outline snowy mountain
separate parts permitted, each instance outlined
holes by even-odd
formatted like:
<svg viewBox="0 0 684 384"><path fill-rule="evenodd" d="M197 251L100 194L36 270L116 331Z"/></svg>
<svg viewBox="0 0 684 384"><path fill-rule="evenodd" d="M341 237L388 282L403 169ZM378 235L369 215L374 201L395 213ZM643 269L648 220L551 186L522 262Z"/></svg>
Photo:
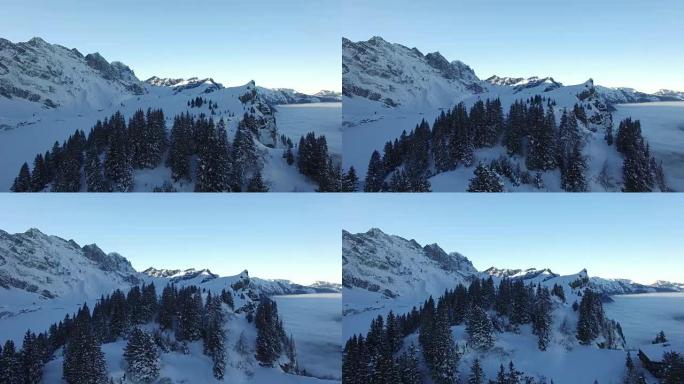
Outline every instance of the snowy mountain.
<svg viewBox="0 0 684 384"><path fill-rule="evenodd" d="M261 87L259 87L259 91L268 102L273 105L294 104L320 103L323 102L341 102L341 94L331 91L326 91L324 90L312 95L305 94L291 89L284 88L272 89Z"/></svg>
<svg viewBox="0 0 684 384"><path fill-rule="evenodd" d="M126 290L134 285L154 283L159 288L171 283L180 287L193 285L219 292L223 289L248 293L251 297L313 293L340 293L339 285L320 281L308 287L286 280L270 280L250 277L247 270L233 276L219 276L206 269L173 270L149 268L142 272L137 272L126 258L115 252L106 253L95 244L80 246L75 241L45 234L34 228L23 233L11 234L0 230L0 289L3 299L0 303L0 319L21 320L23 314L35 311L43 307L57 306L65 309L84 302L94 300L117 289Z"/></svg>
<svg viewBox="0 0 684 384"><path fill-rule="evenodd" d="M14 43L0 38L0 85L1 107L19 107L18 101L24 100L36 104L25 109L36 112L42 109L78 104L83 107L98 109L127 98L146 93L145 88L129 67L119 62L109 62L98 53L89 54L85 56L75 49L69 49L59 45L47 43L38 36L26 42Z"/></svg>
<svg viewBox="0 0 684 384"><path fill-rule="evenodd" d="M250 278L248 270L244 270L239 275L223 277L213 273L208 269L203 269L199 270L192 268L184 270L176 269L158 269L151 267L141 273L155 279L163 279L178 285L194 285L206 287L209 289L219 289L219 287L230 287L237 286L251 289L265 295L283 295L317 293L337 293L341 292L341 287L337 284L319 281L309 286L306 286L282 279L274 280L269 280L257 278Z"/></svg>
<svg viewBox="0 0 684 384"><path fill-rule="evenodd" d="M171 283L181 286L193 285L219 290L230 287L253 290L256 294L279 295L314 293L329 293L340 292L338 285L325 282L318 282L310 286L300 285L287 280L269 280L250 277L247 270L233 276L222 277L206 269L173 270L149 268L142 272L137 272L126 258L115 252L105 253L95 244L80 246L74 241L44 234L38 229L33 228L23 233L13 234L0 230L0 287L6 291L5 297L14 297L18 302L31 303L53 299L74 299L78 302L98 297L117 288L123 288L144 283L154 282L158 287Z"/></svg>
<svg viewBox="0 0 684 384"><path fill-rule="evenodd" d="M98 120L110 119L116 112L121 112L127 122L137 110L161 109L164 114L167 131L171 130L175 117L187 112L196 119L203 115L216 121L225 120L228 139L232 141L245 116L249 116L248 125L254 140L256 162L250 162L248 176L260 170L265 186L272 191L314 191L317 187L317 182L302 174L282 156L288 151L281 135L297 144L302 133L298 130L279 129L275 118L280 116L274 105L279 103L336 101L324 96L310 96L291 91L272 90L260 87L253 81L243 85L226 87L210 78L169 79L153 77L143 82L138 79L130 68L118 62L109 62L97 53L83 55L75 49L70 49L35 38L27 42L14 44L6 40L0 40L0 153L0 190L9 190L24 161L31 167L37 154L43 154L57 142L61 144L78 129L88 133ZM194 191L195 181L181 182L172 180L170 169L163 164L153 168L134 170L134 191L152 191L167 185L169 190ZM205 103L194 105L196 98L201 98ZM309 125L316 127L315 115Z"/></svg>
<svg viewBox="0 0 684 384"><path fill-rule="evenodd" d="M263 87L257 87L258 92L270 105L289 104L299 104L329 102L341 102L341 94L336 92L323 90L313 95L305 94L289 88L278 88L274 89ZM154 76L144 81L149 85L174 88L174 92L180 92L186 89L190 89L205 84L211 85L203 91L208 93L225 88L222 84L215 81L211 78L202 78L192 77L187 79L179 78L162 78Z"/></svg>
<svg viewBox="0 0 684 384"><path fill-rule="evenodd" d="M410 295L425 297L442 293L445 287L461 282L465 283L480 275L466 257L457 253L447 253L436 244L422 246L414 240L407 240L397 236L387 235L379 229L374 228L365 233L353 234L343 230L343 254L342 258L343 272L343 287L353 289L361 289L380 294L387 298L393 298ZM415 274L419 269L422 274Z"/></svg>
<svg viewBox="0 0 684 384"><path fill-rule="evenodd" d="M367 41L353 42L343 37L343 57L343 95L349 98L365 98L389 107L403 106L407 108L418 108L460 98L464 95L478 94L484 91L483 82L479 80L472 69L460 61L449 62L438 51L425 55L415 48L410 48L397 44L392 44L377 36Z"/></svg>
<svg viewBox="0 0 684 384"><path fill-rule="evenodd" d="M502 269L494 267L487 268L483 273L493 276L503 278L511 278L532 279L542 277L546 279L549 279L560 276L554 273L549 269L541 269L531 268L523 270L519 269Z"/></svg>
<svg viewBox="0 0 684 384"><path fill-rule="evenodd" d="M437 297L459 284L469 285L473 280L493 277L496 283L502 279L521 280L526 284L541 284L550 288L557 284L565 290L568 297L581 288L588 288L606 298L611 295L659 292L684 292L682 284L659 281L651 285L644 285L625 279L607 279L589 276L586 268L575 274L560 275L547 268L509 269L492 267L479 272L468 258L456 252L448 253L436 244L422 246L414 240L408 240L401 237L387 234L375 227L364 233L352 234L343 230L343 301L345 316L349 316L351 328L358 321L362 324L378 314L383 314L390 310L407 309L419 304L429 296Z"/></svg>
<svg viewBox="0 0 684 384"><path fill-rule="evenodd" d="M102 306L109 308L117 294L129 308L124 312L144 311L135 302L135 293L148 292L151 283L155 285L158 304L156 311L163 305L162 291L170 284L174 285L178 300L183 292L199 292L203 301L209 301L209 291L217 298L221 294L221 337L225 355L221 360L227 376L236 382L251 383L339 383L340 348L338 331L330 329L339 326L339 285L319 281L308 287L285 280L268 280L250 277L246 270L234 276L221 277L206 269L171 270L150 268L138 273L126 258L116 253L105 253L96 244L80 246L75 241L47 235L34 228L23 233L11 234L0 230L0 345L9 339L21 350L24 335L28 329L37 334L47 331L51 324L63 328L85 302L95 318L97 311L102 316ZM215 379L217 371L212 369L212 357L199 337L189 338L180 336L179 330L174 331L160 326L159 314L154 314L145 320L129 319L131 323L150 335L157 335L159 360L159 378L166 383L222 382ZM282 349L271 363L264 365L258 352L258 307L272 300L282 302L280 317L274 320L282 329ZM132 336L126 332L105 337L100 341L107 375L122 383L130 383L124 377L132 375L124 358L124 348ZM49 352L52 356L41 369L43 382L58 382L63 376L63 362L67 356L62 342ZM298 368L291 366L295 355L286 350L295 343L302 348L297 355ZM337 293L333 295L274 296L311 293ZM318 327L328 333L310 332L311 326ZM181 311L180 302L176 301L177 309ZM195 309L206 308L203 303ZM279 316L272 311L269 316Z"/></svg>
<svg viewBox="0 0 684 384"><path fill-rule="evenodd" d="M105 254L96 244L80 246L72 240L67 240L54 236L49 236L36 229L30 229L24 233L10 234L0 230L0 286L3 290L3 304L32 303L58 298L78 298L77 301L94 298L103 293L142 282L141 276L135 271L128 260L116 253Z"/></svg>
<svg viewBox="0 0 684 384"><path fill-rule="evenodd" d="M672 292L681 292L681 284L660 281L647 287L627 280L590 277L586 269L570 275L560 275L547 268L509 269L491 267L479 273L468 259L457 253L447 253L435 244L422 246L415 241L386 234L377 228L356 235L343 231L343 335L346 340L344 374L354 376L357 369L355 358L359 350L372 351L377 339L394 345L391 355L402 377L413 375L418 383L433 383L436 376L456 378L450 382L467 382L477 358L483 378L493 380L511 361L527 383L613 383L624 382L626 352L630 350L634 369L650 383L661 382L649 362L636 357L645 351L650 358L661 359L664 352L673 351L682 352L680 324L681 308L682 294L621 296L625 293L658 292L657 287L672 288ZM374 363L383 360L370 357L372 373L383 372L384 366ZM455 350L449 359L438 358L435 364L433 353L445 353L450 347ZM668 337L669 342L651 343L661 329ZM525 320L524 309L528 307L531 316ZM432 345L441 345L439 352L433 352ZM610 294L615 300L604 300ZM453 365L439 363L450 360ZM379 332L388 335L384 340ZM400 336L392 336L396 329Z"/></svg>
<svg viewBox="0 0 684 384"><path fill-rule="evenodd" d="M373 152L377 150L382 158L387 143L400 138L403 132L409 133L424 120L432 127L434 121L444 113L452 111L461 101L469 111L476 103L499 99L506 123L511 106L516 102L530 103L535 98L541 98L546 110L553 108L556 128L560 126L563 110L572 111L578 117L578 136L581 156L584 160L584 175L587 191L621 191L627 182L623 179L623 156L607 138L616 135L620 122L612 116L621 103L677 100L677 93L665 91L651 95L625 88L609 88L595 84L593 79L574 85L565 85L550 77L504 77L494 76L482 81L470 67L459 61L449 61L437 52L425 55L417 49L386 41L379 37L374 37L366 41L354 42L343 38L343 118L345 155L343 161L346 168L353 166L363 181ZM526 153L513 157L504 142L505 132L499 132L500 136L493 145L476 145L470 164L457 164L454 169L440 170L431 157L424 174L433 191L466 191L479 163L495 168L491 163L505 157L512 168L535 173L540 170L527 168ZM677 121L668 121L667 134L658 120L658 125L642 123L643 138L650 144L650 154L657 165L662 159L665 178L664 189L680 189L684 182L679 171L680 165L674 156L672 146L665 143L664 135L677 133ZM539 185L511 180L503 172L497 173L504 191L563 191L559 168L539 171ZM389 190L397 189L391 181L393 173L407 170L399 166L390 170L384 180ZM661 190L657 185L651 190Z"/></svg>
<svg viewBox="0 0 684 384"><path fill-rule="evenodd" d="M677 91L665 89L661 89L654 94L657 96L671 98L671 100L684 100L684 91Z"/></svg>

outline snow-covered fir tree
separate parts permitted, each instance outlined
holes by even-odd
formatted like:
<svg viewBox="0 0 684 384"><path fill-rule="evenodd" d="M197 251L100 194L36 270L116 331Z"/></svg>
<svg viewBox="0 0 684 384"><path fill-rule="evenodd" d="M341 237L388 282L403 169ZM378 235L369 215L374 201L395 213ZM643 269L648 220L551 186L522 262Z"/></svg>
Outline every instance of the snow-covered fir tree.
<svg viewBox="0 0 684 384"><path fill-rule="evenodd" d="M131 333L124 351L124 358L126 362L128 375L137 382L146 383L152 383L159 375L160 368L159 357L159 352L154 340L151 335L136 327Z"/></svg>
<svg viewBox="0 0 684 384"><path fill-rule="evenodd" d="M468 336L468 346L477 350L484 351L491 349L494 343L493 327L488 315L479 305L474 304L469 310L466 322L466 329Z"/></svg>

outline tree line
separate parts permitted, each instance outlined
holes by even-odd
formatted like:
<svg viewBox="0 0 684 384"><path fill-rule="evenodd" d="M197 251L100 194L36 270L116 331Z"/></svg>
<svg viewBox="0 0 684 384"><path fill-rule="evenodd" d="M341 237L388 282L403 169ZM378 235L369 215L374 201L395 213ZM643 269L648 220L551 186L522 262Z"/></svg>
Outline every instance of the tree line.
<svg viewBox="0 0 684 384"><path fill-rule="evenodd" d="M364 188L365 192L428 192L431 188L428 178L439 173L454 170L460 165L467 167L474 165L476 149L501 145L505 147L508 157L504 156L487 164L479 163L475 169L468 190L472 192L503 192L503 181L507 179L514 185L529 184L542 189L541 172L559 169L563 191L580 192L588 190L587 169L587 160L583 154L584 139L578 123L589 124L584 105L576 104L571 110L563 109L559 126L556 122L553 100L537 95L526 100L518 100L511 104L508 114L504 114L500 100L479 100L468 110L462 101L449 111L442 111L431 126L423 119L409 134L404 131L399 138L386 142L382 152L374 151L370 158ZM667 190L663 169L648 153L648 146L640 135L640 131L625 135L625 122L621 122L618 134L618 151L625 154L625 191L644 191L644 186L631 180L649 178L640 174L652 173L651 190L655 184L662 190ZM519 164L514 166L510 160L512 156L524 157L526 170L521 170ZM605 140L610 146L614 142L612 126L607 126ZM629 143L625 145L620 144L621 140Z"/></svg>
<svg viewBox="0 0 684 384"><path fill-rule="evenodd" d="M204 353L211 358L213 374L219 380L225 376L227 354L224 305L233 310L234 304L231 292L224 289L217 296L206 290L206 297L196 285L179 288L168 284L158 298L154 284L131 287L126 295L121 289L99 299L91 312L87 304L83 304L73 316L67 314L63 320L50 326L48 331L37 334L27 330L21 349L17 349L12 341L8 340L0 350L0 382L10 384L36 384L42 381L44 365L55 357L56 352L63 348L63 378L68 383L110 383L101 345L123 339L127 341L123 356L126 363L126 374L137 382L150 383L158 377L160 369L159 356L161 352L178 351L187 353L187 343L202 340ZM289 372L298 373L293 338L286 336L274 302L263 296L256 309L257 345L256 359L267 366L280 356L281 349L288 355L284 368ZM150 323L158 323L158 328L151 332L142 330L142 326ZM266 349L275 353L264 355L258 351ZM271 337L275 329L278 336L276 340ZM247 319L251 321L252 315L248 314Z"/></svg>
<svg viewBox="0 0 684 384"><path fill-rule="evenodd" d="M343 357L343 383L348 384L367 383L380 384L391 383L414 384L422 382L415 345L403 346L404 338L418 331L418 337L423 359L428 369L427 373L435 383L458 383L458 366L462 351L467 348L478 351L486 351L493 348L496 332L515 331L524 324L530 324L540 350L545 352L551 339L552 325L553 295L562 303L566 300L563 288L557 284L551 289L541 285L525 285L521 279L502 279L497 287L491 276L487 279L476 279L467 287L461 284L446 292L436 301L431 297L419 308L415 307L407 314L395 315L392 311L385 317L379 316L371 321L370 329L366 335L355 335L346 342ZM622 338L620 325L605 318L602 306L597 294L587 289L577 307L579 319L576 336L580 343L589 343L601 336L616 333ZM502 366L500 376L494 383L522 383L524 375L515 370L511 361L508 373ZM454 341L451 326L465 325L467 335L463 345L459 345ZM471 383L484 383L484 377L476 360L471 368ZM621 343L604 341L600 347L615 348Z"/></svg>
<svg viewBox="0 0 684 384"><path fill-rule="evenodd" d="M254 139L261 121L246 112L239 124L232 143L228 139L225 121L221 118L218 123L202 114L195 118L188 112L175 116L168 138L163 110L148 109L147 113L137 110L126 124L124 116L119 112L95 124L87 135L79 129L61 144L55 142L52 149L35 156L32 170L27 163L23 164L11 188L13 192L38 192L48 189L54 192L77 192L84 188L90 192L126 192L134 189L133 171L137 169L152 169L161 165L164 160L175 182L195 182L195 192L265 192L269 190L262 177L260 160ZM326 138L311 133L301 138L296 157L298 170L319 184L318 191L354 191L358 182L354 169L344 173L328 153ZM284 157L290 166L295 162L292 140L284 137L283 142L286 149ZM169 182L155 188L155 191L169 192L176 190Z"/></svg>

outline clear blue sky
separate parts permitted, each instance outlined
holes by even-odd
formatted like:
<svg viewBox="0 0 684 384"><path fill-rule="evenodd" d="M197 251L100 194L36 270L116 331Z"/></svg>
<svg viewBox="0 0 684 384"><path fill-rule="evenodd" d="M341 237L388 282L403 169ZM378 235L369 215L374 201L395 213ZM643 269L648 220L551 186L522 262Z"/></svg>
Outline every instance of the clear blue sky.
<svg viewBox="0 0 684 384"><path fill-rule="evenodd" d="M341 90L340 0L251 0L247 1L227 0L188 1L172 0L110 0L96 1L74 0L3 1L2 10L3 17L0 36L15 42L39 36L50 42L78 49L84 54L99 51L108 61L119 60L130 66L142 80L155 75L162 77L212 77L225 85L241 85L253 79L259 85L270 87L288 87L307 92L316 92L322 89Z"/></svg>
<svg viewBox="0 0 684 384"><path fill-rule="evenodd" d="M682 231L684 220L684 194L647 194L639 195L617 194L473 194L443 193L439 194L371 194L350 196L345 202L343 228L353 233L364 232L375 226L387 233L418 241L422 245L436 242L447 252L457 251L468 257L480 271L492 266L503 268L551 268L555 273L572 274L586 268L591 276L610 278L628 278L643 283L652 283L657 279L684 282L684 238Z"/></svg>
<svg viewBox="0 0 684 384"><path fill-rule="evenodd" d="M341 282L341 206L335 196L320 194L272 194L255 196L251 194L102 194L48 194L16 195L5 193L0 195L0 228L11 233L23 232L29 228L35 227L46 233L77 241L81 245L96 243L106 252L118 252L129 259L136 269L141 270L151 266L159 268L207 268L221 275L235 275L248 268L251 276L266 278L283 278L306 284L321 280Z"/></svg>
<svg viewBox="0 0 684 384"><path fill-rule="evenodd" d="M388 41L418 48L424 53L439 51L449 60L460 60L471 66L481 79L496 74L502 76L551 76L566 84L578 84L593 76L597 84L608 86L626 86L649 92L662 88L684 91L684 0L524 0L520 1L500 0L451 0L429 1L394 0L343 0L342 34L353 41L366 40L375 35L381 36Z"/></svg>

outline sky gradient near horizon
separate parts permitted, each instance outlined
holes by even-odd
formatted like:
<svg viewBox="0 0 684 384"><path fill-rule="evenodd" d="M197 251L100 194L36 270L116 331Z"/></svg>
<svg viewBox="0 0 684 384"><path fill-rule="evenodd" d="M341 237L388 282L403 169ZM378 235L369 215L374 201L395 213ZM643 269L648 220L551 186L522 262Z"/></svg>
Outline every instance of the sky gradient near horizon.
<svg viewBox="0 0 684 384"><path fill-rule="evenodd" d="M257 85L272 88L293 88L301 92L314 93L323 89L339 91L341 87L340 1L295 0L291 1L267 0L237 1L208 0L200 3L176 0L61 1L33 0L26 2L14 1L3 4L3 20L0 36L14 42L25 41L37 36L51 43L77 49L84 54L99 52L109 61L120 61L132 68L140 79L144 80L152 76L180 78L196 77L211 77L227 86L238 86L255 79Z"/></svg>
<svg viewBox="0 0 684 384"><path fill-rule="evenodd" d="M365 232L372 227L380 228L385 233L415 240L422 245L437 243L447 252L458 252L469 258L479 271L491 267L519 269L546 268L563 275L576 273L586 267L590 276L631 279L639 283L650 284L660 279L684 283L684 237L681 232L684 219L684 194L534 194L486 194L434 193L430 194L368 194L351 196L344 201L343 229L353 233Z"/></svg>
<svg viewBox="0 0 684 384"><path fill-rule="evenodd" d="M322 194L90 194L5 194L0 195L0 229L10 233L24 232L30 228L37 228L46 234L74 240L81 245L96 243L106 252L117 252L129 259L136 270L141 271L151 266L171 269L206 268L222 276L237 275L246 268L251 276L270 279L288 279L301 284L310 284L317 280L341 283L341 262L340 205L332 195Z"/></svg>
<svg viewBox="0 0 684 384"><path fill-rule="evenodd" d="M654 92L662 88L684 91L684 40L684 2L680 0L645 1L641 0L561 0L557 1L539 0L512 1L506 0L439 0L424 2L405 0L343 0L342 35L353 41L367 40L377 35L390 42L418 48L424 53L439 51L450 61L459 60L471 66L482 80L494 75L515 77L550 76L566 85L579 84L592 77L596 84L612 87L629 87L646 92Z"/></svg>

